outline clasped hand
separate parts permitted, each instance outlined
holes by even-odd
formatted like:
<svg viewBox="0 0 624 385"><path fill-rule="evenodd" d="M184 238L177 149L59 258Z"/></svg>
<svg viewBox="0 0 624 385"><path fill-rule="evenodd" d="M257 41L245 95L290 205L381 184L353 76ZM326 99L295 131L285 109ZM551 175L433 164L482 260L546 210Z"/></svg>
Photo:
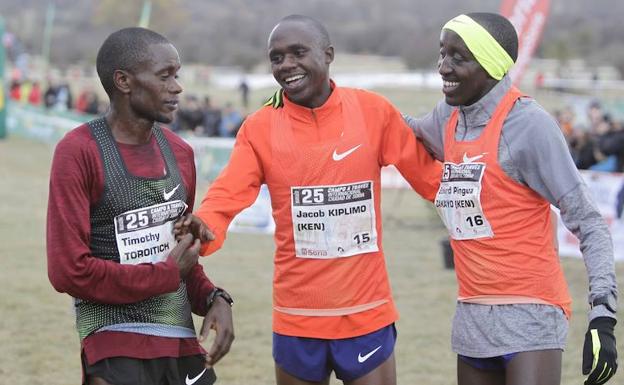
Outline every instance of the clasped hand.
<svg viewBox="0 0 624 385"><path fill-rule="evenodd" d="M178 241L186 235L191 234L195 239L199 239L202 243L214 240L215 239L214 235L203 221L198 217L192 214L186 214L176 221L173 228L173 233Z"/></svg>

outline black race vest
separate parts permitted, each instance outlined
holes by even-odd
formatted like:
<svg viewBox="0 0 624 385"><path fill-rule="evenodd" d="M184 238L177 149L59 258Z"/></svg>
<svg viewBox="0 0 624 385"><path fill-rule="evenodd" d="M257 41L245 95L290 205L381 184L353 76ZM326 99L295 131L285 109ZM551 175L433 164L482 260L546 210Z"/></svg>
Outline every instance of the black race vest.
<svg viewBox="0 0 624 385"><path fill-rule="evenodd" d="M167 174L161 178L143 178L132 175L128 172L104 117L87 123L99 148L105 175L104 190L99 202L90 208L91 237L90 248L93 257L119 263L120 258L115 235L114 220L116 216L131 210L166 202L162 191L171 191L179 185L169 201L179 200L186 202L187 194L173 153L161 129L156 124L152 129L152 133L155 137L164 159ZM81 340L102 328L109 329L114 326L114 330L169 337L187 337L195 335L190 306L185 283L181 282L176 292L164 294L131 304L113 305L75 299L76 321L79 334Z"/></svg>

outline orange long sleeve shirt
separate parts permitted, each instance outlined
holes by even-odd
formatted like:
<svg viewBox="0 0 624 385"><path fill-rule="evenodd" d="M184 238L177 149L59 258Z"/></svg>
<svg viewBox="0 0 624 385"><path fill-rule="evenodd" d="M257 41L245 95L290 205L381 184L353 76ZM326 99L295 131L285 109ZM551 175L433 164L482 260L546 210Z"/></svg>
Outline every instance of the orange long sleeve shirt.
<svg viewBox="0 0 624 385"><path fill-rule="evenodd" d="M321 107L310 109L293 103L286 98L279 107L267 106L248 117L239 132L228 164L209 189L196 213L215 233L216 240L203 246L201 254L209 254L217 250L225 240L227 228L234 216L254 202L262 184L267 184L270 193L274 220L276 221L273 294L273 331L285 335L329 339L347 338L370 333L395 321L399 317L392 298L382 247L380 170L383 166L394 165L418 193L428 200L433 200L439 185L441 165L431 157L406 124L398 111L384 98L371 92L334 86L332 94Z"/></svg>

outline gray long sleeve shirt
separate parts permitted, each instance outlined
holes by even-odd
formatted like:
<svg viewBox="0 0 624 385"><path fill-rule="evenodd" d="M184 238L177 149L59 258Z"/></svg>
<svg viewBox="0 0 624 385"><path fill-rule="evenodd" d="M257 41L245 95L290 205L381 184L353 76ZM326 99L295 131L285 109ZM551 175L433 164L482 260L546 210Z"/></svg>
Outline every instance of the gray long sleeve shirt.
<svg viewBox="0 0 624 385"><path fill-rule="evenodd" d="M499 145L499 163L506 174L520 183L532 189L560 210L563 223L580 241L580 247L588 273L590 290L589 300L608 294L617 295L612 242L608 228L572 160L564 138L555 120L533 98L523 97L517 101L504 122ZM455 137L459 141L473 140L479 137L500 101L512 85L509 77L505 76L490 92L473 105L460 107ZM419 118L404 116L406 121L437 159L444 161L444 132L453 107L441 100L431 113ZM615 316L603 306L596 306L589 314L590 320L600 316Z"/></svg>

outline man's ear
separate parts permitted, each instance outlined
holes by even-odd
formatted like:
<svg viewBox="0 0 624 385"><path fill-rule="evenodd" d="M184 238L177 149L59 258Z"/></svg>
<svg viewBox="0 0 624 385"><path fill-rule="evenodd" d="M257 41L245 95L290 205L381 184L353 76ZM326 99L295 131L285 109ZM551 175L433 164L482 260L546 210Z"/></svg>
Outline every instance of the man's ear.
<svg viewBox="0 0 624 385"><path fill-rule="evenodd" d="M115 70L113 74L113 79L114 85L122 94L126 94L130 93L130 84L132 80L131 78L132 76L130 73L124 70Z"/></svg>
<svg viewBox="0 0 624 385"><path fill-rule="evenodd" d="M334 47L330 45L330 46L325 49L326 64L329 64L333 62L334 58Z"/></svg>

